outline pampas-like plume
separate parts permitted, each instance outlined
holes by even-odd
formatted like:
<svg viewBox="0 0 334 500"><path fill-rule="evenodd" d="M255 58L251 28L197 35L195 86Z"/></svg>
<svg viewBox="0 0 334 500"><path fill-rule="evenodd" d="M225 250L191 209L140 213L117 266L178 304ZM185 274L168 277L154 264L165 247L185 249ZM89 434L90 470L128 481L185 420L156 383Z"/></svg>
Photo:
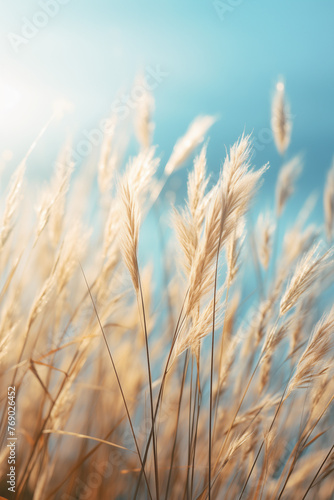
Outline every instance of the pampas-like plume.
<svg viewBox="0 0 334 500"><path fill-rule="evenodd" d="M154 190L155 184L153 177L160 163L160 158L154 158L156 147L152 147L147 150L141 152L133 159L132 159L127 168L127 176L132 189L139 201L143 200L150 193Z"/></svg>
<svg viewBox="0 0 334 500"><path fill-rule="evenodd" d="M214 299L212 299L198 316L197 315L191 326L187 331L186 334L179 334L175 343L174 350L174 359L183 353L186 349L190 348L194 349L199 346L201 340L212 331L212 312L214 303ZM216 298L216 325L218 329L222 322L222 314L221 309L219 306L219 301L222 295L222 290L219 290Z"/></svg>
<svg viewBox="0 0 334 500"><path fill-rule="evenodd" d="M333 346L334 324L334 308L333 306L329 313L319 321L314 330L306 348L298 363L296 371L289 384L286 398L294 389L306 387L314 382L315 379L318 378L328 371L330 363L325 360L326 355Z"/></svg>
<svg viewBox="0 0 334 500"><path fill-rule="evenodd" d="M268 330L261 352L262 360L261 358L261 363L263 363L267 357L270 357L286 335L290 324L286 322L278 327L274 327Z"/></svg>
<svg viewBox="0 0 334 500"><path fill-rule="evenodd" d="M307 326L307 322L309 319L309 310L311 310L312 302L312 298L308 297L303 302L303 300L298 303L295 310L295 313L292 318L291 323L290 333L289 335L290 339L290 343L289 354L292 356L302 339L302 335Z"/></svg>
<svg viewBox="0 0 334 500"><path fill-rule="evenodd" d="M266 214L260 214L257 221L257 231L258 253L260 262L264 269L267 271L271 255L272 249L273 240L272 242L273 234L275 229L275 225L269 213Z"/></svg>
<svg viewBox="0 0 334 500"><path fill-rule="evenodd" d="M281 215L289 198L290 198L294 191L294 184L296 180L300 174L302 169L301 160L300 156L295 156L294 158L284 165L280 170L276 186L276 208L278 216Z"/></svg>
<svg viewBox="0 0 334 500"><path fill-rule="evenodd" d="M184 265L187 275L189 275L202 230L205 214L205 212L211 192L205 195L206 188L209 180L206 176L206 146L204 146L201 151L200 155L194 160L194 170L189 174L188 183L188 201L187 208L180 212L174 209L173 216L174 226L178 235L178 239L185 257L185 261Z"/></svg>
<svg viewBox="0 0 334 500"><path fill-rule="evenodd" d="M325 224L328 241L331 242L333 237L334 225L334 159L332 165L332 166L328 173L327 179L327 183L325 187L324 196L324 200Z"/></svg>
<svg viewBox="0 0 334 500"><path fill-rule="evenodd" d="M302 258L297 266L293 276L280 302L280 314L283 315L289 311L305 293L310 291L311 288L323 274L325 270L326 270L333 266L333 260L331 260L332 250L328 251L321 256L318 255L319 245L314 245Z"/></svg>
<svg viewBox="0 0 334 500"><path fill-rule="evenodd" d="M259 376L258 391L260 395L264 390L268 384L270 377L271 368L272 360L272 356L269 355L264 358L262 363L260 367L260 374Z"/></svg>
<svg viewBox="0 0 334 500"><path fill-rule="evenodd" d="M131 190L132 202L131 200L132 209L126 202L126 206L131 210L135 208L136 214L132 214L129 220L130 226L134 229L135 218L139 224L137 217L139 213L139 203L141 206L141 218L144 214L145 207L142 202L146 201L147 196L154 188L155 184L153 177L161 159L154 157L155 152L155 148L153 147L142 152L130 161L127 167L127 172L124 178L124 185L129 194ZM119 248L118 247L119 242L117 236L126 218L123 209L123 202L118 199L111 199L108 215L104 230L103 251L103 257L106 261L104 270L113 268L117 261ZM122 195L120 199L124 201L126 197L123 189L121 189ZM128 229L123 233L123 237L126 233L129 237ZM120 240L124 242L124 237ZM126 246L123 249L123 255ZM138 241L138 233L136 237ZM122 216L119 217L120 212ZM126 211L125 213L131 214ZM133 271L133 265L131 267Z"/></svg>
<svg viewBox="0 0 334 500"><path fill-rule="evenodd" d="M276 91L273 99L272 106L272 111L271 124L275 142L277 149L282 156L288 147L290 142L292 125L290 118L290 109L285 97L285 86L283 82L279 81L276 86Z"/></svg>
<svg viewBox="0 0 334 500"><path fill-rule="evenodd" d="M189 276L192 264L198 244L198 234L195 227L194 222L187 210L184 210L180 212L174 209L172 214L173 222L177 235L179 243L183 252L184 257L183 262L183 266L185 270L187 276Z"/></svg>
<svg viewBox="0 0 334 500"><path fill-rule="evenodd" d="M241 337L235 336L228 341L228 345L225 349L223 358L219 368L219 379L215 391L220 397L225 390L227 385L227 381L237 354L237 349L241 341ZM225 316L224 323L226 320Z"/></svg>
<svg viewBox="0 0 334 500"><path fill-rule="evenodd" d="M270 317L272 313L272 308L273 300L265 300L261 302L256 310L252 312L252 316L251 318L247 336L252 343L254 338L257 346L260 343L266 331ZM245 342L244 348L247 351L243 354L248 355L248 349Z"/></svg>
<svg viewBox="0 0 334 500"><path fill-rule="evenodd" d="M216 120L215 117L207 115L208 116L199 116L192 122L184 136L177 141L170 157L166 165L165 170L166 175L170 175L174 171L180 167L198 145L203 142L206 133Z"/></svg>
<svg viewBox="0 0 334 500"><path fill-rule="evenodd" d="M139 276L137 256L138 242L139 238L140 216L138 202L132 185L128 178L125 178L120 187L120 211L119 215L121 220L121 225L120 244L124 261L128 269L136 292L139 292Z"/></svg>
<svg viewBox="0 0 334 500"><path fill-rule="evenodd" d="M260 373L259 388L258 386L259 393L261 393L269 381L272 362L272 358L275 351L279 345L285 337L287 333L289 328L290 322L286 322L278 327L274 327L268 330L261 352L261 357L260 366L261 370Z"/></svg>
<svg viewBox="0 0 334 500"><path fill-rule="evenodd" d="M222 465L223 467L233 458L235 454L244 444L244 443L248 441L252 435L253 431L246 431L241 433L238 437L234 438L229 447L226 456Z"/></svg>
<svg viewBox="0 0 334 500"><path fill-rule="evenodd" d="M239 219L241 220L235 222L236 227L231 236L228 240L226 244L227 268L228 268L227 275L227 285L230 286L234 280L239 270L240 266L239 262L241 252L245 238L245 222L243 218Z"/></svg>
<svg viewBox="0 0 334 500"><path fill-rule="evenodd" d="M205 196L205 192L209 181L209 179L206 175L206 155L207 145L204 145L199 155L195 158L194 165L194 170L189 174L188 183L188 202L189 212L191 213L197 233L200 232L204 219L205 211L208 201L209 195Z"/></svg>
<svg viewBox="0 0 334 500"><path fill-rule="evenodd" d="M189 277L189 290L187 302L187 311L189 312L198 305L201 298L212 287L214 276L214 263L220 240L220 251L236 227L236 221L245 214L250 201L258 186L260 178L266 167L255 172L249 168L250 138L244 136L230 148L230 155L226 156L221 177L213 190L205 221L204 233L198 246Z"/></svg>

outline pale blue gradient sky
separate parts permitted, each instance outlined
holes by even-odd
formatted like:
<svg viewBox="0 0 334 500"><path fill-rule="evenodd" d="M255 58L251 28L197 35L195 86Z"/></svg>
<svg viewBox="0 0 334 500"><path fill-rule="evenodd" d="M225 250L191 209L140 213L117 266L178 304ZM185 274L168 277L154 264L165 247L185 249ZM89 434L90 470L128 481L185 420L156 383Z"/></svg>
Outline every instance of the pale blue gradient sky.
<svg viewBox="0 0 334 500"><path fill-rule="evenodd" d="M9 33L20 34L26 18L30 20L41 8L36 0L17 0L10 3L1 1L0 49L1 70L0 79L0 151L9 147L14 153L14 160L19 160L51 113L53 102L60 97L74 102L75 110L60 125L53 127L35 153L30 170L32 175L42 169L46 177L52 166L51 161L69 129L78 140L83 129L96 126L99 120L107 115L117 92L129 91L137 73L148 65L160 65L169 75L155 91L157 125L154 140L159 146L163 159L167 159L174 142L197 114L210 113L219 115L220 119L212 130L209 151L210 168L218 171L225 146L230 144L244 131L253 132L255 139L270 123L270 102L276 81L280 74L284 77L294 119L292 142L289 156L302 150L305 158L305 174L301 180L299 196L304 197L311 188L321 188L333 155L334 113L334 66L332 54L334 47L334 2L244 0L221 20L212 1L192 1L72 0L60 7L58 14L27 43L14 50L8 38ZM255 162L259 165L269 160L273 166L267 175L266 186L272 187L280 160L271 142L256 155Z"/></svg>

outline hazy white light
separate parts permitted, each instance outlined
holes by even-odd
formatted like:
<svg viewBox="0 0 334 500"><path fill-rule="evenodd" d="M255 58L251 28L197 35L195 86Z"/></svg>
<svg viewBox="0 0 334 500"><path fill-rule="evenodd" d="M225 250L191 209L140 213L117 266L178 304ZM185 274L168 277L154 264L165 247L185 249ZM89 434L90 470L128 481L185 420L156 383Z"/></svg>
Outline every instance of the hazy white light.
<svg viewBox="0 0 334 500"><path fill-rule="evenodd" d="M55 116L59 119L61 119L64 115L64 114L68 112L72 112L74 107L72 102L69 101L65 99L59 99L53 103L53 109Z"/></svg>
<svg viewBox="0 0 334 500"><path fill-rule="evenodd" d="M14 87L4 82L0 82L0 111L7 111L17 107L21 99L21 93Z"/></svg>
<svg viewBox="0 0 334 500"><path fill-rule="evenodd" d="M13 152L11 150L7 149L5 149L1 154L1 159L5 161L5 162L10 161L13 157Z"/></svg>

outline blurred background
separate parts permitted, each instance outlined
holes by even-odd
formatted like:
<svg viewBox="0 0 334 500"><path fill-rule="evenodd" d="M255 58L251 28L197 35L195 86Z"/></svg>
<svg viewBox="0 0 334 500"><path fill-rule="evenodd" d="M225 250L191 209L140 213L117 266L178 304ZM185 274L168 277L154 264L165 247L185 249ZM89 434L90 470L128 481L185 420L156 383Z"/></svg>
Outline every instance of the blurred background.
<svg viewBox="0 0 334 500"><path fill-rule="evenodd" d="M153 142L159 145L158 153L165 164L177 138L185 132L192 119L199 114L212 114L220 118L211 130L208 150L209 170L218 173L226 148L244 132L253 134L255 146L254 162L258 167L269 161L270 167L261 194L261 201L271 206L274 186L281 161L270 133L271 102L277 80L283 77L293 119L292 139L286 159L301 151L304 159L304 172L299 181L297 194L291 203L299 207L311 191L319 194L315 217L322 221L322 192L327 170L330 166L333 154L334 112L334 67L332 55L334 44L334 2L269 2L265 0L185 1L170 0L166 2L125 0L19 0L8 2L1 1L0 145L1 164L7 163L3 178L7 179L51 114L55 103L61 99L71 103L72 110L60 121L52 125L30 159L27 175L32 179L49 179L58 150L70 133L74 146L105 118L130 95L136 76L140 73L150 78L154 85L156 127ZM185 168L178 176L181 196L187 173ZM137 152L134 138L128 145L130 152Z"/></svg>
<svg viewBox="0 0 334 500"><path fill-rule="evenodd" d="M97 172L101 142L101 124L113 114L117 115L119 128L127 131L125 142L117 145L124 154L123 168L129 156L137 154L140 148L134 130L134 119L140 98L138 91L138 75L150 83L155 102L153 143L161 160L160 174L164 168L176 143L197 115L211 115L217 118L208 134L208 170L213 181L217 180L226 151L243 133L252 134L254 147L253 162L256 169L269 162L270 167L264 175L264 181L250 214L249 233L255 226L259 208L272 210L275 205L275 184L283 160L277 151L271 130L271 105L278 80L282 80L291 111L292 129L291 141L283 161L288 161L299 153L303 159L304 169L296 184L296 191L283 213L273 254L277 257L287 227L293 225L301 208L311 194L316 194L316 203L310 219L319 227L323 225L323 190L334 153L334 1L241 0L0 0L0 214L5 204L8 182L43 127L55 112L65 111L64 115L53 121L27 161L24 207L20 205L21 227L25 226L27 204L33 211L43 188L53 175L55 162L62 147L70 138L75 166L74 177L81 172ZM141 228L139 253L140 269L145 262L153 263L152 278L152 315L155 339L165 341L162 332L169 312L164 292L169 277L163 266L177 272L175 248L169 248L171 226L169 201L182 204L186 193L187 176L193 164L193 153L182 169L172 174L159 200ZM95 239L105 214L95 178L87 176L92 188L91 199L82 191L79 202L88 207L88 221L93 230L91 252L83 263L89 282L97 272L102 245ZM248 316L242 313L252 306L261 304L261 270L256 274L251 246L246 239L241 275L243 279L236 328L247 324ZM39 286L39 276L49 264L39 266L39 257L50 248L45 244L33 257L33 267L21 267L30 280L36 271L36 283L32 280L31 290ZM71 311L72 291L64 299L64 320ZM273 264L263 276L270 291L269 278L274 274L276 262L272 257ZM82 279L74 283L75 292L86 292L86 285ZM76 322L72 330L66 327L65 334L76 339ZM43 316L43 331L48 332L49 316ZM50 330L57 339L59 326L58 322ZM211 339L209 335L203 343L209 353ZM125 349L117 354L133 361ZM50 264L56 254L54 248L49 252ZM291 443L288 436L283 436L282 444ZM119 336L110 337L122 347ZM225 279L223 263L219 279ZM333 288L327 293L332 304ZM256 435L262 436L262 429L256 427ZM155 369L159 375L161 366L156 362ZM28 220L25 230L33 232ZM203 401L208 401L208 394L204 393ZM249 368L255 358L251 354ZM204 361L204 370L210 366Z"/></svg>

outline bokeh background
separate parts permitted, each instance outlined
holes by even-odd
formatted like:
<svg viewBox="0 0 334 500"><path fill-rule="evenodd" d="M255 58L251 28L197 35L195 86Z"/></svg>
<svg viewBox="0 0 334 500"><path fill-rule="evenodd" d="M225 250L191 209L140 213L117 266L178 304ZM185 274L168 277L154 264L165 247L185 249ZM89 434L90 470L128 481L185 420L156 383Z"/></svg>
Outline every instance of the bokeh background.
<svg viewBox="0 0 334 500"><path fill-rule="evenodd" d="M270 163L260 191L250 213L248 230L255 225L258 210L274 209L276 179L283 160L276 150L271 131L271 104L278 79L284 80L293 123L291 142L284 159L288 161L299 153L303 156L304 169L280 222L277 245L281 246L285 230L295 222L299 210L312 193L317 200L310 218L319 227L323 225L323 190L334 153L334 29L334 1L244 0L0 0L0 215L3 210L8 182L42 128L61 103L66 103L67 112L50 125L27 161L24 204L20 205L21 229L25 222L25 207L29 204L33 210L44 187L52 176L56 159L65 142L70 138L73 151L120 105L131 112L119 117L119 126L128 132L125 159L139 151L133 125L137 102L126 103L139 74L151 79L159 73L153 93L155 101L154 121L156 125L153 140L163 169L178 138L183 135L194 118L199 115L214 115L218 119L209 131L208 170L216 181L227 149L244 133L254 135L254 168ZM154 341L162 339L168 313L164 270L165 260L176 271L176 254L169 250L170 208L163 210L171 198L177 204L181 204L186 193L187 175L192 166L193 154L182 169L172 174L159 201L150 212L140 232L140 269L148 261L153 263L151 315L155 322L153 329ZM246 239L242 261L240 305L234 330L247 323L252 300L258 308L261 295L249 241ZM88 207L87 225L93 228L91 252L82 263L89 280L102 247L95 243L93 231L102 220L103 211L96 180L92 179L92 197L82 193L82 200ZM76 159L74 177L83 172L98 170L99 146L94 146L89 154ZM32 254L37 266L27 273L27 280L36 275L22 297L22 311L27 311L25 301L40 284L39 253ZM81 404L79 387L78 405L73 413L73 420L82 420L85 430L86 398ZM131 336L131 350L121 352L123 340L111 334L111 346L119 341L116 357L132 355L136 348ZM82 381L95 368L98 350L94 351L82 373ZM319 299L319 316L334 296L333 287ZM41 331L48 335L48 323L55 316L47 311L41 322ZM21 412L22 419L33 417L31 428L35 429L35 411L29 399L28 413ZM71 311L67 304L73 298L68 287L68 297L63 298L64 309L63 322ZM159 380L162 365L158 356L153 371L153 380ZM203 354L210 353L211 335L203 341ZM144 390L138 394L138 417L145 399ZM94 426L89 405L87 429L94 434ZM57 338L60 321L50 332L50 341ZM63 445L64 452L76 453L76 444ZM295 442L282 431L282 446ZM209 402L209 389L207 383L203 393L203 405ZM72 329L63 333L76 339L76 321ZM86 290L81 274L74 285ZM280 383L281 371L278 378L274 372L273 387ZM220 261L220 279L224 279L224 263ZM255 441L262 432L262 427L255 427ZM209 357L204 357L203 369L209 368ZM269 278L275 269L274 263L264 277ZM234 408L227 400L226 415ZM85 309L77 324L85 321ZM134 361L128 380L137 366ZM250 354L250 367L256 354ZM67 427L76 430L76 422ZM236 392L232 384L227 390Z"/></svg>
<svg viewBox="0 0 334 500"><path fill-rule="evenodd" d="M220 118L211 130L208 154L210 171L218 173L226 148L233 143L243 131L253 134L255 145L254 163L259 166L269 161L271 166L260 194L261 203L272 207L274 186L281 161L270 135L270 112L272 95L278 78L284 79L293 118L293 131L287 159L300 152L304 158L304 172L299 181L296 195L290 204L291 212L302 204L310 192L317 192L318 200L314 216L320 225L322 218L322 189L333 156L334 106L334 67L332 55L334 44L334 2L244 0L158 1L112 0L19 0L1 3L0 86L0 156L11 159L4 170L2 187L52 112L55 100L64 99L72 103L74 109L50 128L30 159L27 175L33 180L49 178L59 149L70 133L74 145L102 119L108 117L117 96L129 95L137 73L147 74L147 68L160 68L165 75L154 91L156 106L154 143L159 144L158 153L165 163L177 138L184 133L192 119L199 114L214 114ZM178 195L182 197L187 173L185 168L178 176ZM135 138L128 145L130 153L136 151ZM39 15L47 9L41 5L48 5L53 15ZM30 38L20 38L28 33Z"/></svg>

